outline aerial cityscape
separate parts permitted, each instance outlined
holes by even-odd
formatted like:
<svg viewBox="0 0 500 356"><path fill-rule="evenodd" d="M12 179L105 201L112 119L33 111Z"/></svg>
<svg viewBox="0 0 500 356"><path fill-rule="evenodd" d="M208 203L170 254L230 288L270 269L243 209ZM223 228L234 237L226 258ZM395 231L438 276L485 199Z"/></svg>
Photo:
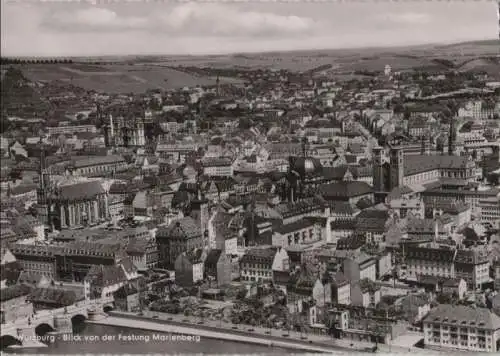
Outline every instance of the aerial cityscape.
<svg viewBox="0 0 500 356"><path fill-rule="evenodd" d="M456 15L470 31L455 30L433 16L451 9L448 4L383 4L385 16L372 15L362 30L352 30L342 16L375 10L375 4L265 5L192 3L163 5L171 12L157 13L159 4L98 7L77 4L74 18L66 14L72 4L3 4L2 27L0 147L1 350L7 354L176 354L409 353L436 355L460 351L500 353L500 41L494 5L457 3ZM161 39L172 45L160 54L152 50ZM336 9L334 26L325 22L327 9ZM325 28L343 35L328 37ZM12 21L21 12L27 20ZM111 39L109 46L94 36ZM419 28L430 33L412 36ZM142 43L151 36L154 45Z"/></svg>

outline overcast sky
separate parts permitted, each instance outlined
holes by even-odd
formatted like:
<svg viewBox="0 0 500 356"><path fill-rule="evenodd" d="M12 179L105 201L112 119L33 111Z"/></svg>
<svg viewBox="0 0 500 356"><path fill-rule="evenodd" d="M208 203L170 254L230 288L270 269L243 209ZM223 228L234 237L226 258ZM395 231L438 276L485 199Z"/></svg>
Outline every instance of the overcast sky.
<svg viewBox="0 0 500 356"><path fill-rule="evenodd" d="M1 48L3 56L62 56L148 54L199 54L245 52L280 50L347 48L457 42L462 41L498 38L498 22L494 1L405 1L401 2L381 1L308 3L302 0L296 3L222 2L151 3L143 1L96 6L86 3L36 2L25 4L0 0L2 5L1 12Z"/></svg>

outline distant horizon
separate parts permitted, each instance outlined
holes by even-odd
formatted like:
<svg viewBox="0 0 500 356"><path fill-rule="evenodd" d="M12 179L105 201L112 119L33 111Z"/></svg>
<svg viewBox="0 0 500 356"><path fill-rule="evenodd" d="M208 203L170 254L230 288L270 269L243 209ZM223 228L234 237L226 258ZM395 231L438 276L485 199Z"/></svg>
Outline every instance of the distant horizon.
<svg viewBox="0 0 500 356"><path fill-rule="evenodd" d="M362 47L322 48L279 50L243 52L202 53L196 54L171 54L167 53L125 54L113 54L91 55L56 55L52 56L48 55L35 55L15 56L17 55L8 56L0 55L0 58L11 59L57 59L106 58L111 58L116 57L120 58L135 57L209 57L248 55L269 54L282 54L297 52L310 52L315 51L319 52L338 51L361 50L382 50L387 49L391 50L398 49L410 49L422 47L432 47L455 46L473 44L481 42L500 42L500 39L494 38L485 38L481 39L455 42L433 42L408 45L394 45L370 46Z"/></svg>
<svg viewBox="0 0 500 356"><path fill-rule="evenodd" d="M1 1L1 53L8 57L34 57L45 58L68 57L165 56L192 56L229 55L241 53L275 53L299 51L342 50L369 48L386 48L455 43L489 39L495 39L498 33L497 4L489 1L471 2L377 2L373 1L355 2L173 2L135 2L110 3L91 5L86 2L9 2Z"/></svg>

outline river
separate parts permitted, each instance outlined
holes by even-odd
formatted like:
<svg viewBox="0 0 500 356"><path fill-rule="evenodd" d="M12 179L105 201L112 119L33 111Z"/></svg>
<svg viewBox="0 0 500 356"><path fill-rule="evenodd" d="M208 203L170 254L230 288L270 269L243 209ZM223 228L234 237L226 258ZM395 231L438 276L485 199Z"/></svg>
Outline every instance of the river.
<svg viewBox="0 0 500 356"><path fill-rule="evenodd" d="M64 340L62 335L57 336L55 342L50 343L47 347L3 350L7 353L26 354L49 354L53 355L72 354L142 354L146 353L189 354L235 354L268 354L283 355L295 353L300 353L300 351L276 347L272 347L206 338L193 338L193 340L171 340L177 338L183 335L169 335L165 333L147 331L138 329L86 323L81 325L70 341ZM163 336L164 341L153 340L154 334ZM98 340L89 341L89 338Z"/></svg>

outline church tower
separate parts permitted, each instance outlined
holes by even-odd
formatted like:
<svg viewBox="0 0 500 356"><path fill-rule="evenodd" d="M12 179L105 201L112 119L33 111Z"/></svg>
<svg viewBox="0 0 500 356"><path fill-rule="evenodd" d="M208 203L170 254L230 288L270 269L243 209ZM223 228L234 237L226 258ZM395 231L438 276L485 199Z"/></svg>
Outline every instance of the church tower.
<svg viewBox="0 0 500 356"><path fill-rule="evenodd" d="M200 224L204 247L208 247L208 223L210 216L208 206L208 201L202 194L199 180L197 178L197 196L190 202L191 208L191 217Z"/></svg>
<svg viewBox="0 0 500 356"><path fill-rule="evenodd" d="M373 150L373 185L376 192L382 192L385 190L383 166L383 149L380 147L374 147Z"/></svg>
<svg viewBox="0 0 500 356"><path fill-rule="evenodd" d="M399 147L395 147L390 149L390 168L391 172L390 177L390 190L394 189L395 187L399 187L403 186L404 170L404 159L403 150Z"/></svg>
<svg viewBox="0 0 500 356"><path fill-rule="evenodd" d="M216 85L216 93L217 97L220 97L221 94L220 89L220 79L218 75L217 74Z"/></svg>
<svg viewBox="0 0 500 356"><path fill-rule="evenodd" d="M37 194L38 216L40 221L46 226L50 226L50 206L48 197L49 193L50 185L50 177L47 171L46 165L45 148L42 141L41 137L39 142L41 151L40 155L39 178L39 185L37 190Z"/></svg>

